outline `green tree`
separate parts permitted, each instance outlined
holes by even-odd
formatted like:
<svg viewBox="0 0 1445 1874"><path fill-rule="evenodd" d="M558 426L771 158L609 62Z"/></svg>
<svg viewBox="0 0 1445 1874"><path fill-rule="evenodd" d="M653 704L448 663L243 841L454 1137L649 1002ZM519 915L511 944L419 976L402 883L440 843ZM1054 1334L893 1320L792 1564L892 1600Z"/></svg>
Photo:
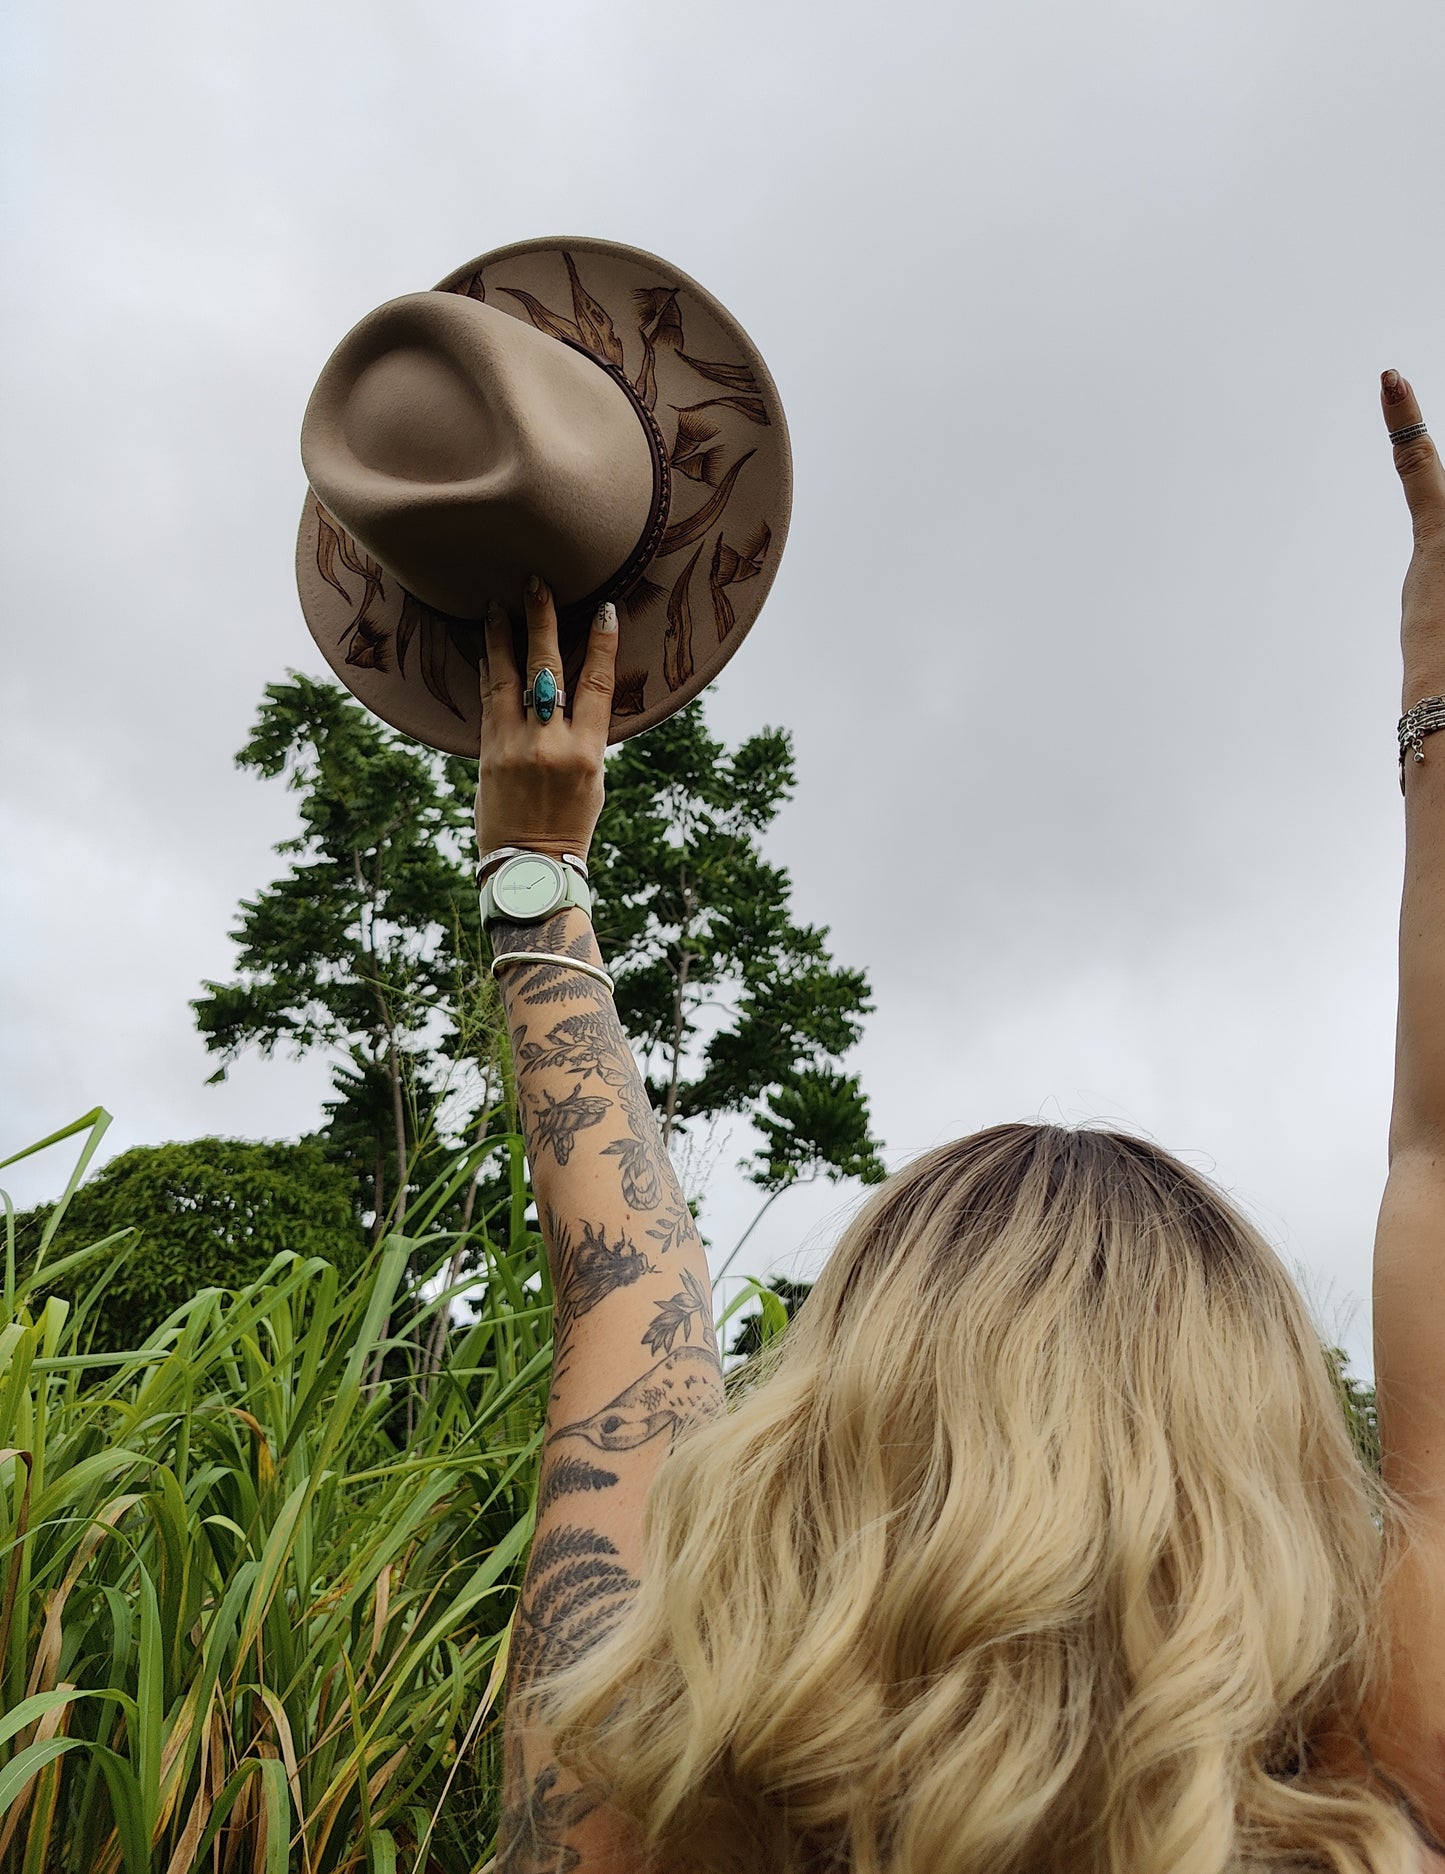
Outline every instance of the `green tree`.
<svg viewBox="0 0 1445 1874"><path fill-rule="evenodd" d="M361 1209L371 1211L376 1236L389 1216L401 1228L422 1145L444 1092L485 1108L491 1091L456 1070L470 1065L485 1079L495 1037L495 990L480 967L481 935L471 849L475 765L419 747L382 724L336 686L293 675L289 682L268 686L253 734L236 758L238 765L268 779L283 777L297 796L302 829L276 849L294 860L286 874L244 904L235 930L239 975L230 983L208 982L193 1007L206 1047L222 1057L216 1080L245 1049L289 1048L297 1057L321 1049L333 1059L333 1089L325 1132L332 1154L355 1167Z"/></svg>
<svg viewBox="0 0 1445 1874"><path fill-rule="evenodd" d="M73 1194L46 1254L46 1264L57 1264L69 1253L129 1230L135 1234L116 1243L116 1269L106 1289L104 1306L94 1316L92 1345L98 1352L136 1348L171 1313L206 1287L236 1289L259 1278L278 1253L323 1257L347 1275L359 1264L367 1245L355 1211L353 1182L346 1169L328 1161L319 1143L271 1144L210 1137L126 1151ZM29 1265L53 1206L43 1206L18 1218L17 1248L23 1265ZM93 1267L73 1278L59 1277L55 1291L70 1297L77 1282L88 1288L96 1280Z"/></svg>
<svg viewBox="0 0 1445 1874"><path fill-rule="evenodd" d="M613 962L620 1019L640 1052L665 1138L730 1114L745 1115L762 1137L746 1165L752 1180L773 1196L802 1179L855 1176L872 1183L885 1175L860 1082L837 1065L857 1040L871 1004L865 973L833 962L825 928L793 920L789 874L764 856L761 841L796 786L791 737L780 729L763 730L732 751L708 734L697 703L616 751L608 763L607 800L592 848L599 942Z"/></svg>
<svg viewBox="0 0 1445 1874"><path fill-rule="evenodd" d="M293 861L287 873L240 907L237 980L209 984L193 1005L206 1045L227 1065L249 1047L330 1054L334 1093L324 1130L329 1152L353 1164L375 1229L404 1221L407 1185L425 1145L439 1152L484 1132L504 1078L497 993L486 970L472 870L474 764L425 749L388 729L336 686L296 677L267 689L254 732L237 764L268 779L283 777L298 796L302 830L277 849ZM865 975L832 962L825 929L793 921L787 872L764 859L760 841L796 784L788 734L767 729L732 751L708 735L697 703L609 758L607 803L592 851L599 935L617 976L619 1015L643 1056L667 1141L728 1115L746 1116L761 1136L747 1169L770 1198L803 1178L883 1175L860 1084L840 1067L871 1006Z"/></svg>

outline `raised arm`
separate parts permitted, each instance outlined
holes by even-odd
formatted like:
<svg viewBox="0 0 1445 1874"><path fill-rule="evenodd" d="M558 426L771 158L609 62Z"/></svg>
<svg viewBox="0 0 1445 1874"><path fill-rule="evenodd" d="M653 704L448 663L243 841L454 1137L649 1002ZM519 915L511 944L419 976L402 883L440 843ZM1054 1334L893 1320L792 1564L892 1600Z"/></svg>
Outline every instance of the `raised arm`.
<svg viewBox="0 0 1445 1874"><path fill-rule="evenodd" d="M1387 1711L1377 1714L1370 1731L1377 1753L1414 1794L1437 1836L1445 1840L1445 733L1424 739L1422 761L1404 759L1405 865L1399 936L1399 996L1389 1170L1376 1239L1373 1288L1376 1379L1385 1478L1420 1518L1421 1536L1399 1559L1388 1611L1398 1678ZM1410 510L1414 542L1402 602L1403 709L1445 693L1445 469L1428 434L1397 442L1393 452ZM1386 429L1396 432L1421 424L1420 408L1407 381L1387 372L1381 387Z"/></svg>
<svg viewBox="0 0 1445 1874"><path fill-rule="evenodd" d="M493 920L488 927L497 956L538 958L499 964L531 1172L547 1245L555 1295L554 1360L534 1540L514 1633L507 1691L505 1773L497 1874L640 1874L638 1847L625 1822L558 1765L526 1696L536 1672L577 1659L609 1631L635 1592L642 1564L642 1514L649 1486L673 1439L687 1423L721 1409L722 1387L706 1259L605 983L590 973L603 965L586 912L570 907L540 921ZM496 612L488 627L476 830L482 854L510 846L554 856L585 856L600 810L617 638L615 612L605 606L594 623L570 721L559 707L547 722L525 709L506 619ZM556 617L549 592L538 583L528 591L528 685L544 667L560 675Z"/></svg>

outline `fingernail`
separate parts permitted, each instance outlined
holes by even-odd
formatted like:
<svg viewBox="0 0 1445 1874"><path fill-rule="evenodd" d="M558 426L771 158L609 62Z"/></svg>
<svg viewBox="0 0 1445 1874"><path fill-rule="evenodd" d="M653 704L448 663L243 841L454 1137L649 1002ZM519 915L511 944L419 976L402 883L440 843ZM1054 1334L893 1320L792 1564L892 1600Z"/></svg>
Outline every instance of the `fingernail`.
<svg viewBox="0 0 1445 1874"><path fill-rule="evenodd" d="M503 626L506 622L506 615L503 607L497 599L493 598L487 603L486 614L488 623L494 626Z"/></svg>
<svg viewBox="0 0 1445 1874"><path fill-rule="evenodd" d="M608 600L600 606L595 616L594 624L597 631L606 635L617 631L617 617L614 604Z"/></svg>
<svg viewBox="0 0 1445 1874"><path fill-rule="evenodd" d="M536 600L542 596L543 586L540 577L534 572L526 582L526 592L529 598Z"/></svg>
<svg viewBox="0 0 1445 1874"><path fill-rule="evenodd" d="M1391 369L1384 372L1381 380L1384 398L1387 403L1394 403L1403 400L1407 394L1407 388L1398 371Z"/></svg>

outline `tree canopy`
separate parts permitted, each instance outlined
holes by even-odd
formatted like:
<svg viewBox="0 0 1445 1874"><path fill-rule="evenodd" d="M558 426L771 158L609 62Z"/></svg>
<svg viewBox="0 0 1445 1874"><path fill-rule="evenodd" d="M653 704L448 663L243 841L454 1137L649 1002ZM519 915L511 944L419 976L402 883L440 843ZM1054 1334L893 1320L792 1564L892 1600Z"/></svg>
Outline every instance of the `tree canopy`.
<svg viewBox="0 0 1445 1874"><path fill-rule="evenodd" d="M207 984L192 1006L207 1048L221 1056L217 1079L246 1048L330 1056L333 1090L322 1134L329 1156L354 1170L360 1213L400 1226L423 1157L485 1134L509 1071L497 992L488 974L472 867L475 764L421 747L387 727L336 686L297 676L267 687L252 736L236 757L241 768L285 783L298 797L301 829L277 848L290 867L239 908L236 977ZM790 736L765 729L731 750L708 733L697 703L609 757L606 804L591 853L597 929L616 978L619 1016L642 1056L667 1141L734 1114L757 1129L748 1175L771 1194L803 1178L883 1175L860 1082L841 1066L871 1007L866 976L832 961L825 928L794 921L788 872L765 857L761 843L796 784Z"/></svg>
<svg viewBox="0 0 1445 1874"><path fill-rule="evenodd" d="M457 1067L489 1059L496 1025L486 1014L496 995L481 967L481 934L470 852L474 766L420 747L390 729L334 685L295 676L267 687L252 737L236 756L238 765L268 779L283 778L298 798L301 830L276 848L293 862L283 875L242 904L235 929L238 974L231 982L208 982L193 1007L206 1047L222 1057L215 1079L247 1048L330 1054L334 1093L323 1132L333 1155L352 1166L378 1233L388 1213L401 1225L418 1146Z"/></svg>
<svg viewBox="0 0 1445 1874"><path fill-rule="evenodd" d="M135 1348L174 1310L207 1286L234 1290L259 1278L280 1251L323 1257L345 1274L355 1268L366 1250L365 1236L355 1212L353 1184L345 1168L328 1161L318 1141L274 1144L208 1137L176 1143L137 1147L119 1155L73 1194L47 1252L46 1264L58 1264L67 1254L128 1230L134 1235L116 1243L116 1269L93 1321L92 1344L99 1352ZM45 1205L17 1219L19 1254L28 1264L51 1207ZM97 1271L89 1266L70 1281L62 1274L55 1287L63 1296L95 1284Z"/></svg>
<svg viewBox="0 0 1445 1874"><path fill-rule="evenodd" d="M731 751L710 735L695 704L615 752L607 765L607 800L593 845L599 942L614 962L619 1017L642 1057L666 1139L693 1124L731 1114L746 1115L762 1137L747 1166L754 1181L771 1192L808 1176L881 1178L883 1169L859 1081L837 1065L857 1040L872 1006L866 975L833 962L826 928L794 921L789 873L766 857L761 842L796 785L791 739L784 730L763 730Z"/></svg>

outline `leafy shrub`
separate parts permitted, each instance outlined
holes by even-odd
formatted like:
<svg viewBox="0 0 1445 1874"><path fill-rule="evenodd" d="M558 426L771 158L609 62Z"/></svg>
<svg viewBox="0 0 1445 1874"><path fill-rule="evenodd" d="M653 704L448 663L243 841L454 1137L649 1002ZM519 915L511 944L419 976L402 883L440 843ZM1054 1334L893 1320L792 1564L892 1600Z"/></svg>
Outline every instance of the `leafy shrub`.
<svg viewBox="0 0 1445 1874"><path fill-rule="evenodd" d="M280 1252L324 1259L345 1276L356 1271L366 1252L366 1239L353 1203L354 1179L344 1168L327 1160L319 1143L278 1144L207 1138L127 1150L72 1195L51 1241L51 1260L129 1229L133 1231L106 1290L104 1306L92 1314L92 1346L109 1351L138 1347L169 1314L208 1287L241 1287L259 1277ZM18 1218L21 1267L28 1266L54 1207L47 1205ZM76 1288L53 1277L47 1288L74 1300ZM92 1282L89 1268L75 1281Z"/></svg>

